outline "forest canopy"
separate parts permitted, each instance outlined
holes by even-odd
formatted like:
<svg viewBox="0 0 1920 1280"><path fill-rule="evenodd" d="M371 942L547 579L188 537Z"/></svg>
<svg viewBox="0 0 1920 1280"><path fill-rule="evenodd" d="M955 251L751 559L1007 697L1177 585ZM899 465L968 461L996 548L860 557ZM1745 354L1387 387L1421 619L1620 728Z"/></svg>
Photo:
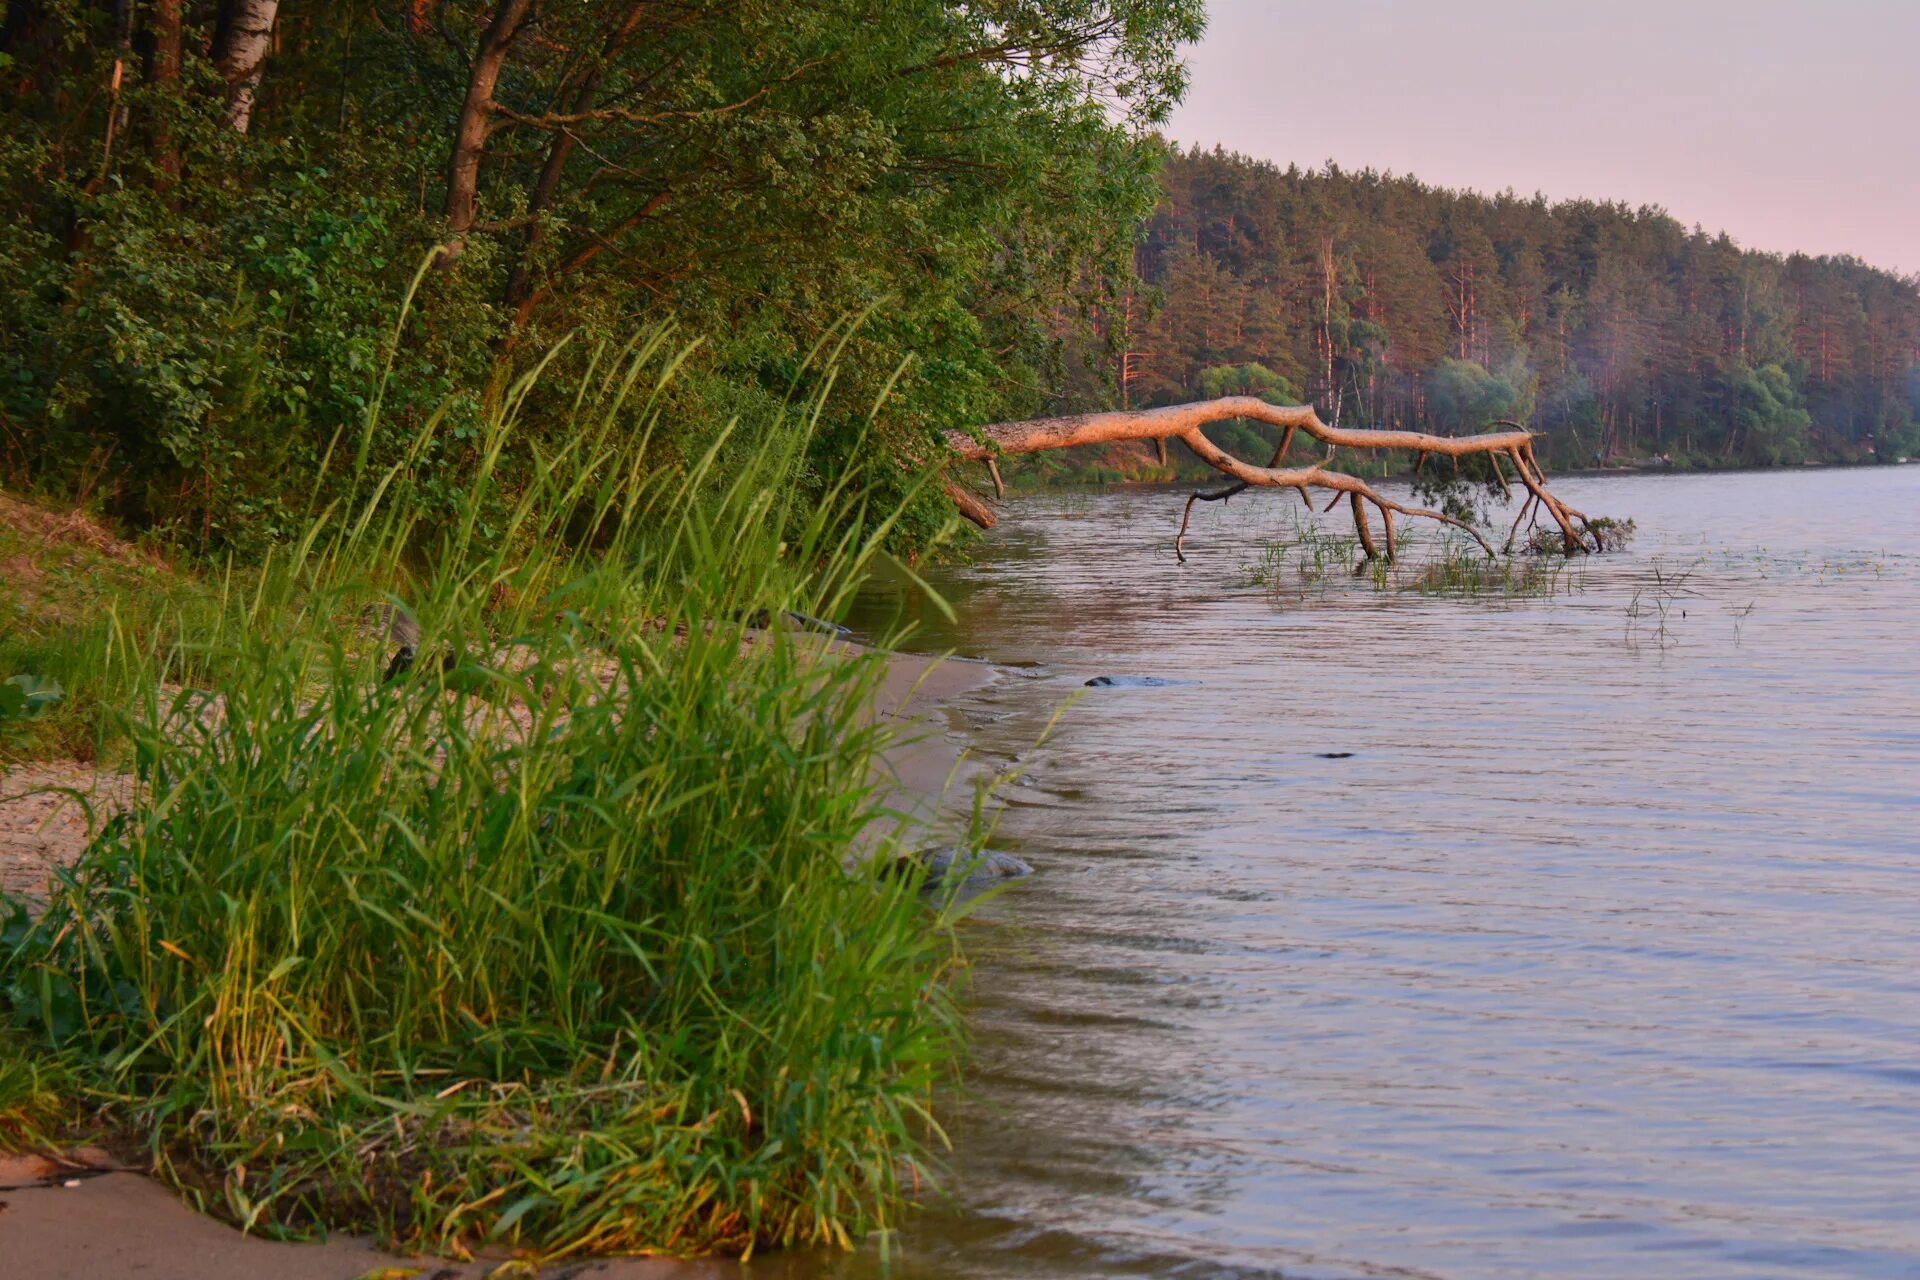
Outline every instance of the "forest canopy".
<svg viewBox="0 0 1920 1280"><path fill-rule="evenodd" d="M172 525L208 548L269 542L295 529L329 444L361 422L414 268L437 251L394 350L375 457L397 457L436 410L444 417L432 451L415 470L421 503L451 502L475 457L483 407L471 397L572 334L566 361L669 318L698 348L672 384L681 436L662 452L664 466L736 417L751 429L792 393L814 343L854 314L867 318L836 359L837 380L813 465L823 474L867 438L871 406L890 387L877 443L910 460L946 426L1039 410L1058 377L1060 319L1127 278L1136 230L1157 199L1151 131L1184 87L1180 50L1202 27L1200 0L801 0L568 0L373 0L7 0L0 40L0 216L0 482L88 495L130 521Z"/></svg>
<svg viewBox="0 0 1920 1280"><path fill-rule="evenodd" d="M1658 208L1456 192L1369 170L1283 168L1232 153L1194 149L1165 156L1162 201L1148 224L1137 264L1150 292L1107 319L1125 358L1109 361L1133 404L1167 404L1255 386L1264 378L1312 402L1330 423L1460 434L1505 417L1541 429L1544 460L1564 466L1658 459L1698 466L1888 460L1920 452L1920 284L1847 257L1781 256L1742 249L1726 236L1687 228Z"/></svg>

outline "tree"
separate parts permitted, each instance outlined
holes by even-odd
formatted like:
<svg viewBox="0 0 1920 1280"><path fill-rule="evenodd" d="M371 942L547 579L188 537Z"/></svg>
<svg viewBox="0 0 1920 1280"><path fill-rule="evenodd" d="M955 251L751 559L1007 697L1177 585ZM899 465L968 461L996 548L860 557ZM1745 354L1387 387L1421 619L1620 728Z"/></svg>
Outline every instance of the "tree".
<svg viewBox="0 0 1920 1280"><path fill-rule="evenodd" d="M1523 370L1509 369L1502 375L1493 374L1475 361L1446 359L1430 375L1428 393L1432 419L1442 430L1457 434L1471 432L1494 420L1525 420L1533 415L1532 379Z"/></svg>
<svg viewBox="0 0 1920 1280"><path fill-rule="evenodd" d="M945 442L956 457L989 463L998 487L997 457L1130 440L1178 440L1203 462L1235 482L1222 489L1191 494L1174 546L1179 554L1195 501L1220 501L1255 487L1295 489L1311 509L1310 489L1324 489L1334 494L1327 509L1344 494L1349 503L1359 541L1368 561L1381 554L1366 517L1367 504L1377 510L1383 530L1385 558L1391 563L1396 553L1395 515L1431 519L1464 530L1492 557L1494 549L1473 525L1446 512L1408 506L1382 496L1361 478L1326 468L1333 449L1408 450L1423 460L1429 453L1454 459L1485 459L1503 487L1507 483L1498 459L1507 458L1528 495L1515 524L1516 530L1535 505L1558 523L1567 555L1606 549L1601 536L1585 515L1563 503L1546 488L1545 476L1533 451L1533 435L1522 427L1461 437L1443 437L1420 432L1352 430L1324 424L1311 406L1276 406L1249 395L1144 410L1098 413L995 424L970 431L949 431ZM1251 464L1215 444L1202 430L1207 424L1246 418L1280 428L1283 434L1269 464ZM1304 467L1281 467L1296 431L1329 445L1329 456ZM948 486L963 515L988 528L994 522L990 507L953 486Z"/></svg>
<svg viewBox="0 0 1920 1280"><path fill-rule="evenodd" d="M226 120L235 133L248 133L265 62L271 43L280 0L222 0L214 43L214 63L226 85ZM162 27L178 28L178 0L172 0L173 13L157 8L156 20Z"/></svg>
<svg viewBox="0 0 1920 1280"><path fill-rule="evenodd" d="M572 333L558 371L584 369L596 344L671 317L697 345L669 392L677 409L653 456L664 467L700 450L707 422L771 422L782 399L809 386L808 351L853 314L867 319L843 344L808 475L825 486L856 447L921 457L946 425L1040 411L1062 378L1061 318L1096 310L1131 287L1134 232L1154 203L1161 148L1148 134L1185 84L1179 49L1200 31L1199 0L759 1L712 5L605 0L320 6L253 0L14 3L0 30L10 93L0 100L0 206L13 232L0 251L0 422L9 468L52 486L96 477L116 514L194 529L207 545L270 541L308 497L331 440L360 428L413 265L438 249L393 354L370 457L394 462L443 401L448 434L420 470L449 499L478 455L463 431L485 416L457 388L494 386ZM518 457L568 424L567 400L528 404ZM928 502L904 528L926 534L945 511Z"/></svg>
<svg viewBox="0 0 1920 1280"><path fill-rule="evenodd" d="M1767 465L1803 460L1805 453L1805 435L1812 420L1801 406L1790 375L1777 363L1756 368L1736 363L1722 374L1722 390L1733 427L1728 446L1746 461Z"/></svg>

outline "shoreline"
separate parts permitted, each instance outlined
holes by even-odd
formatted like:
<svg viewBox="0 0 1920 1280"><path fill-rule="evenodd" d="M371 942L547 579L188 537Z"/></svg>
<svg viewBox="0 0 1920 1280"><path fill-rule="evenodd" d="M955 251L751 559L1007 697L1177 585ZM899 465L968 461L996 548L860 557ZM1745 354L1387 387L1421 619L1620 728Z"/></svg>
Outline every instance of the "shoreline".
<svg viewBox="0 0 1920 1280"><path fill-rule="evenodd" d="M1920 466L1920 456L1883 461L1807 460L1799 463L1755 464L1698 467L1626 464L1600 467L1586 466L1551 471L1553 477L1573 479L1661 476L1709 476L1770 473L1796 474L1811 470L1855 471ZM1153 477L1057 480L1023 484L1009 478L1009 497L1024 497L1103 490L1163 490L1185 492L1198 485L1203 487L1219 479L1216 471L1188 479ZM1408 470L1376 476L1363 476L1369 481L1410 483L1416 473Z"/></svg>
<svg viewBox="0 0 1920 1280"><path fill-rule="evenodd" d="M504 1255L467 1262L392 1254L361 1238L342 1235L313 1243L273 1241L253 1236L197 1211L145 1172L129 1171L98 1150L81 1150L64 1166L39 1155L0 1155L0 1240L12 1270L44 1280L91 1280L99 1276L138 1275L148 1280L355 1280L372 1275L437 1280L481 1280L508 1259ZM892 652L872 702L875 716L900 723L903 735L880 760L882 801L909 825L942 832L954 820L944 801L949 794L968 797L980 770L967 759L956 699L997 679L999 667L980 660ZM79 855L90 830L76 804L63 796L0 799L0 885L12 891ZM606 1280L703 1280L740 1274L738 1260L627 1257L568 1261L554 1266L568 1278L602 1277ZM128 776L91 770L79 761L56 761L17 766L0 775L0 797L11 796L21 775L41 779L33 785L89 785L95 794L124 795ZM47 827L32 844L15 838L29 812Z"/></svg>

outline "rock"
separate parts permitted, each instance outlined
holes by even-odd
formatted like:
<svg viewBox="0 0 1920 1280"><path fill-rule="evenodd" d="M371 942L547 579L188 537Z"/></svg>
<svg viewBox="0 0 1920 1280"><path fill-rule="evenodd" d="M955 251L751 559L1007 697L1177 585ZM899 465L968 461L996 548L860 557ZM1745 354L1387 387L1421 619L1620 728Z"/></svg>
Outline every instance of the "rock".
<svg viewBox="0 0 1920 1280"><path fill-rule="evenodd" d="M360 625L363 632L382 642L390 641L404 648L412 649L418 646L421 636L421 629L416 619L403 607L390 603L367 606L360 615Z"/></svg>
<svg viewBox="0 0 1920 1280"><path fill-rule="evenodd" d="M981 887L1000 880L1024 878L1033 874L1033 868L1022 860L1009 854L991 850L983 850L977 853L960 846L943 846L915 851L897 860L894 866L903 872L912 864L926 869L925 885L930 887L944 883L956 867L965 872L963 883L971 887Z"/></svg>
<svg viewBox="0 0 1920 1280"><path fill-rule="evenodd" d="M1087 680L1085 686L1091 688L1152 688L1185 686L1198 684L1198 681L1147 676L1103 675Z"/></svg>

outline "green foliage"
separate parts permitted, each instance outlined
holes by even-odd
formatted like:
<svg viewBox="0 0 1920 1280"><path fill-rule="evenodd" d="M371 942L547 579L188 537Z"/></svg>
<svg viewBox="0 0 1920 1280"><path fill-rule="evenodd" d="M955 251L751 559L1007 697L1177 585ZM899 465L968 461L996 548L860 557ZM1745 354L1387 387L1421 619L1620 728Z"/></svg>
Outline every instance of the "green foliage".
<svg viewBox="0 0 1920 1280"><path fill-rule="evenodd" d="M1495 417L1536 424L1543 459L1562 466L1659 461L1699 466L1899 457L1920 448L1913 422L1920 405L1920 286L1846 257L1775 256L1742 250L1728 238L1685 228L1658 208L1445 191L1370 170L1280 168L1241 156L1196 150L1169 153L1161 176L1165 195L1140 254L1142 276L1164 300L1156 316L1129 329L1133 378L1145 404L1197 398L1208 370L1255 365L1287 376L1324 417L1355 425L1473 433Z"/></svg>
<svg viewBox="0 0 1920 1280"><path fill-rule="evenodd" d="M1498 420L1524 421L1533 415L1532 378L1519 370L1502 375L1491 373L1477 362L1447 358L1434 369L1428 381L1430 411L1435 426L1444 434L1471 434Z"/></svg>
<svg viewBox="0 0 1920 1280"><path fill-rule="evenodd" d="M1607 552L1622 550L1631 543L1637 532L1636 520L1596 517L1582 524L1581 531L1589 535L1599 551ZM1520 548L1525 554L1540 557L1565 559L1566 555L1564 536L1558 528L1545 523L1539 523L1528 531Z"/></svg>
<svg viewBox="0 0 1920 1280"><path fill-rule="evenodd" d="M866 856L892 861L891 823L868 779L890 732L867 713L880 659L830 651L802 631L746 632L760 611L836 616L894 519L851 473L811 503L799 495L817 399L767 425L750 451L729 451L727 431L677 476L645 465L670 403L659 384L674 360L658 340L587 354L596 375L575 385L566 447L541 456L527 488L507 493L499 466L537 387L505 387L482 426L476 487L447 521L421 507L410 464L343 466L333 501L216 616L147 660L129 722L141 793L56 884L37 919L13 905L0 950L0 1015L85 1091L211 1209L255 1230L356 1229L434 1251L501 1245L530 1253L743 1251L770 1244L838 1244L890 1223L937 1134L927 1093L956 1050L952 941L905 881L849 872ZM421 656L409 678L381 683L387 648L356 638L355 621L399 591L419 616ZM449 419L423 424L410 452L424 455ZM199 689L179 679L193 665L216 674Z"/></svg>
<svg viewBox="0 0 1920 1280"><path fill-rule="evenodd" d="M1256 396L1272 404L1289 405L1300 403L1299 394L1289 380L1257 363L1212 366L1200 371L1197 378L1197 387L1202 398L1208 399L1244 395Z"/></svg>
<svg viewBox="0 0 1920 1280"><path fill-rule="evenodd" d="M61 493L103 482L110 508L131 522L173 525L203 549L227 546L254 553L300 528L323 456L337 433L357 427L367 414L366 395L391 344L405 268L430 242L423 227L400 232L406 216L401 196L360 194L323 166L283 165L269 152L245 193L211 202L202 222L136 186L73 200L90 247L55 289L36 288L27 276L4 303L23 320L0 349L4 416L38 430L22 433L15 477ZM425 463L445 466L440 485L422 487L421 497L445 510L465 481L461 442L477 432L478 401L453 398L453 386L484 384L497 325L472 280L435 278L402 342L375 457L393 457L429 411L445 412L452 428Z"/></svg>
<svg viewBox="0 0 1920 1280"><path fill-rule="evenodd" d="M58 683L29 674L18 674L0 682L0 751L16 747L26 735L28 728L27 721L59 701L65 692Z"/></svg>
<svg viewBox="0 0 1920 1280"><path fill-rule="evenodd" d="M124 61L113 7L63 2L11 11L0 53L32 70L0 105L0 211L11 225L0 271L0 476L13 486L95 496L113 515L174 530L198 549L260 554L302 528L329 447L361 429L371 370L393 361L372 459L399 459L429 413L448 419L413 465L416 497L449 517L475 479L489 399L552 342L572 332L609 340L643 317L673 317L704 341L671 387L676 411L655 438L653 463L670 469L704 453L703 423L768 420L816 341L846 314L873 312L867 331L843 347L801 483L823 493L856 446L910 461L944 428L1038 410L1064 358L1052 321L1127 276L1136 227L1155 202L1158 150L1145 139L1185 85L1179 49L1201 29L1198 0L1025 0L972 7L927 0L877 6L834 0L685 7L598 0L535 6L500 65L466 221L449 186L449 156L493 5L283 11L248 135L230 132L201 6L189 6L182 73L170 78L151 57ZM561 447L566 405L536 389L503 467L512 486L528 482L534 449ZM404 265L439 243L454 249L426 279L397 343L390 331ZM925 497L896 534L909 545L932 535L945 516ZM157 6L129 7L136 47L160 37ZM886 390L887 415L869 432L869 410ZM571 352L556 372L582 372Z"/></svg>
<svg viewBox="0 0 1920 1280"><path fill-rule="evenodd" d="M1730 422L1736 434L1733 443L1745 460L1766 465L1800 461L1805 457L1810 417L1800 405L1798 392L1789 373L1777 363L1756 369L1737 362L1725 371L1722 378Z"/></svg>

